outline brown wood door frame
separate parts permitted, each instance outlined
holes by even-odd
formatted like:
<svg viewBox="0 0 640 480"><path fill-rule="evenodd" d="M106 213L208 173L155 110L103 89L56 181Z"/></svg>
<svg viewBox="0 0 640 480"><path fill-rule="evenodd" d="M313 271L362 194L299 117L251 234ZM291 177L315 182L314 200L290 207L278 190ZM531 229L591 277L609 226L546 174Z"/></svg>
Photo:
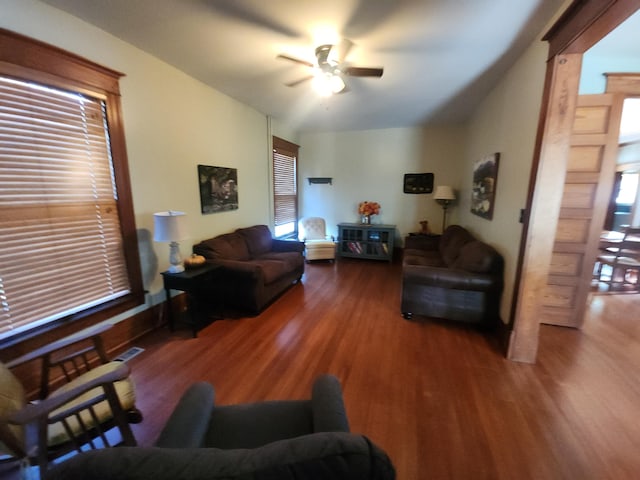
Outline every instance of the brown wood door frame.
<svg viewBox="0 0 640 480"><path fill-rule="evenodd" d="M561 202L567 162L572 123L577 99L582 57L585 52L640 8L640 0L575 0L562 15L542 40L549 41L549 56L537 136L532 167L525 222L522 234L510 323L511 328L507 356L511 360L532 363L536 360L538 346L542 295L546 286Z"/></svg>

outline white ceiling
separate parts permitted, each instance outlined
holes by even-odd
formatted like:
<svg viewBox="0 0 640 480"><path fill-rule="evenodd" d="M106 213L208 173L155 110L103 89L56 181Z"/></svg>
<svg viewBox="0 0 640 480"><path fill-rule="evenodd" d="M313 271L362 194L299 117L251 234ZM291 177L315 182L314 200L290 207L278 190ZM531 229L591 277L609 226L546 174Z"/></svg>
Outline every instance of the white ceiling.
<svg viewBox="0 0 640 480"><path fill-rule="evenodd" d="M279 119L300 130L352 130L411 126L417 124L454 122L464 120L500 77L537 35L563 2L559 0L182 0L42 0L95 25L169 63L218 90L264 113ZM329 40L318 36L318 30L333 31L333 44L346 37L355 44L346 59L351 64L385 68L382 78L347 78L348 92L325 99L318 98L308 81L294 88L283 85L308 74L308 68L276 57L279 52L314 62L314 47Z"/></svg>

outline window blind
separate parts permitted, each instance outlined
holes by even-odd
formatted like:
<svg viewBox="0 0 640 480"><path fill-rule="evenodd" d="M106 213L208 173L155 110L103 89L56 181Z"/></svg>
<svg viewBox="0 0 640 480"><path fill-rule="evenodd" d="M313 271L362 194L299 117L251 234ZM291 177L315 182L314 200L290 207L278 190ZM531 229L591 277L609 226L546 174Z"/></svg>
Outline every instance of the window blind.
<svg viewBox="0 0 640 480"><path fill-rule="evenodd" d="M0 76L0 339L67 316L117 298L130 292L129 280L122 244L122 238L104 100L94 98Z"/></svg>
<svg viewBox="0 0 640 480"><path fill-rule="evenodd" d="M297 197L296 174L296 158L285 153L274 151L274 185L275 223L276 226L297 221Z"/></svg>

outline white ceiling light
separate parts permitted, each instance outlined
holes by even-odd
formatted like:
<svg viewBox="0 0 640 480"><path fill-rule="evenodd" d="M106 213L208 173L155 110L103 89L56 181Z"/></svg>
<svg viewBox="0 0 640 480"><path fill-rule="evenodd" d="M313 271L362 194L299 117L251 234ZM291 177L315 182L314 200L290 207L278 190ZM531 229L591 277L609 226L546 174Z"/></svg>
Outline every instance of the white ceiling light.
<svg viewBox="0 0 640 480"><path fill-rule="evenodd" d="M339 74L325 71L318 69L314 75L312 83L314 89L320 96L326 97L342 92L346 87L345 83Z"/></svg>

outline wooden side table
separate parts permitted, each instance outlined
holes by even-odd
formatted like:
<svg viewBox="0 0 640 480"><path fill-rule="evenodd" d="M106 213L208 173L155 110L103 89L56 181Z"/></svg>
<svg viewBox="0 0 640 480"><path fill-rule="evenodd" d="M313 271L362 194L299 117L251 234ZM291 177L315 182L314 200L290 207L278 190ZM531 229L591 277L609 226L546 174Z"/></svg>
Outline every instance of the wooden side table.
<svg viewBox="0 0 640 480"><path fill-rule="evenodd" d="M196 298L194 294L198 292L202 292L207 283L211 281L216 270L220 269L220 265L206 264L206 265L179 273L162 272L164 287L168 308L168 321L170 330L174 332L175 322L172 305L171 290L177 290L185 292L188 296L189 302L188 308L191 319L189 323L193 330L193 337L196 338L199 325L197 317Z"/></svg>

